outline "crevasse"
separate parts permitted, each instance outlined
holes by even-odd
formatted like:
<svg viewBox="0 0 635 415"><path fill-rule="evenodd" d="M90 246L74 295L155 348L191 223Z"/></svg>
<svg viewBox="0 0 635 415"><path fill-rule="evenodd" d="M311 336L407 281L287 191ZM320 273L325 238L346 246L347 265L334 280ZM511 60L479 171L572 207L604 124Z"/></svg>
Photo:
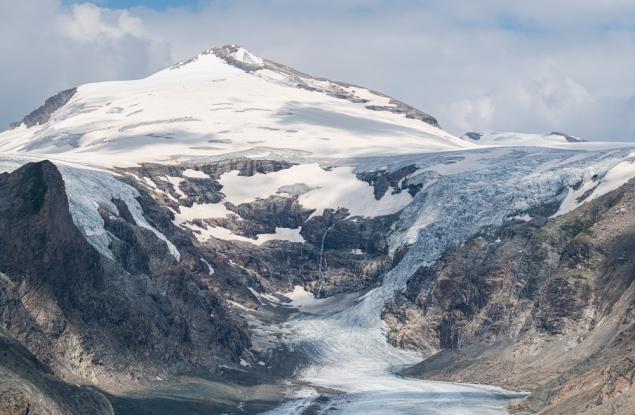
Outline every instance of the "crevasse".
<svg viewBox="0 0 635 415"><path fill-rule="evenodd" d="M421 266L433 263L448 247L461 243L485 226L499 225L509 218L552 202L560 202L571 188L594 177L601 177L625 157L626 153L622 151L584 153L549 149L525 148L486 150L467 164L461 154L443 155L421 155L414 161L420 169L408 178L410 182L420 182L423 186L410 205L403 210L390 238L394 246L411 243L407 253L397 266L384 276L382 285L360 296L341 311L332 313L327 306L310 314L300 314L283 327L294 334L289 344L309 356L311 364L300 372L300 378L310 384L339 390L345 394L336 395L321 409L324 413L363 414L505 414L510 399L519 395L494 387L404 379L394 374L398 368L418 362L423 357L414 352L398 349L387 343L381 313L385 303L399 290L403 290L409 277ZM313 403L317 393L304 393L275 410L271 414L299 414ZM390 171L413 162L413 158L366 159L358 168L371 169L387 165Z"/></svg>

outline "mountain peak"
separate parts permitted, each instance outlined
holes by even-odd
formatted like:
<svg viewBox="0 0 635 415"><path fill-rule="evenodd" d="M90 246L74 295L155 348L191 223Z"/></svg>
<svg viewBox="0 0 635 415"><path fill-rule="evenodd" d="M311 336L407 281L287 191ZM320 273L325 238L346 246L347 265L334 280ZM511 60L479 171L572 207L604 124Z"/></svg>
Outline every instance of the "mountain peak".
<svg viewBox="0 0 635 415"><path fill-rule="evenodd" d="M196 56L184 61L179 62L167 69L172 70L179 69L184 67L203 66L208 62L210 57L220 59L220 62L214 59L214 64L223 63L228 64L234 67L241 69L246 72L253 72L265 67L265 60L257 56L241 46L234 44L223 44L203 51ZM163 73L164 71L158 72Z"/></svg>
<svg viewBox="0 0 635 415"><path fill-rule="evenodd" d="M586 142L586 140L560 132L553 132L546 134L539 134L508 132L469 132L464 134L462 138L467 141L483 145L510 146L535 146L546 147L559 146Z"/></svg>
<svg viewBox="0 0 635 415"><path fill-rule="evenodd" d="M243 47L235 44L226 44L204 51L191 59L139 80L104 82L83 85L47 102L46 107L23 121L19 127L0 135L0 151L50 153L60 157L64 154L75 159L100 160L106 165L123 166L146 162L187 160L198 157L221 157L228 154L273 151L287 154L300 152L308 157L329 158L385 155L470 148L474 145L440 129L435 118L419 110L379 92L356 85L311 76L279 63L259 57Z"/></svg>
<svg viewBox="0 0 635 415"><path fill-rule="evenodd" d="M251 69L258 69L264 67L264 59L252 53L243 47L235 44L231 44L227 45L218 45L210 50L218 57L235 66L245 66Z"/></svg>

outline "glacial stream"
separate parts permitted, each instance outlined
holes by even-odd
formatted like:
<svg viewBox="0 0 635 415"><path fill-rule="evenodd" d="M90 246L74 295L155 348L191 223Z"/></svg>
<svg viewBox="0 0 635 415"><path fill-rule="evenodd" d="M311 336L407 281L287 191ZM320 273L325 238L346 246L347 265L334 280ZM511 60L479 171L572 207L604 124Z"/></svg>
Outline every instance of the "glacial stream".
<svg viewBox="0 0 635 415"><path fill-rule="evenodd" d="M424 188L401 213L390 242L394 246L410 243L410 248L399 264L384 276L382 285L359 296L348 295L320 300L310 299L297 316L286 323L285 328L294 335L289 344L310 358L311 364L299 375L309 386L292 399L267 414L301 414L310 406L310 413L339 414L457 414L505 414L511 400L525 395L489 386L438 382L403 378L395 374L399 369L420 362L423 358L416 353L395 348L387 343L381 313L385 303L392 298L396 291L404 289L408 279L420 266L433 263L449 246L461 243L484 227L499 225L510 218L554 201L562 201L570 190L613 167L624 154L573 152L526 148L482 153L477 162L452 164L432 156L427 160L418 159L419 165L426 163L431 169L420 176ZM334 389L341 393L328 394L328 402L315 387ZM383 160L364 168L376 168L387 161Z"/></svg>
<svg viewBox="0 0 635 415"><path fill-rule="evenodd" d="M334 298L325 301L318 300L304 307L305 313L290 322L288 328L297 335L293 345L312 358L312 364L302 372L301 379L312 385L333 389L341 392L329 396L329 401L321 405L317 405L319 395L311 388L305 389L305 395L286 403L268 414L301 414L311 406L320 408L315 413L338 414L507 414L506 408L511 400L525 395L487 386L428 381L402 378L395 373L398 369L417 363L423 359L419 354L392 347L386 340L383 324L379 314L386 299L397 285L404 283L406 261L387 275L383 285L356 299Z"/></svg>

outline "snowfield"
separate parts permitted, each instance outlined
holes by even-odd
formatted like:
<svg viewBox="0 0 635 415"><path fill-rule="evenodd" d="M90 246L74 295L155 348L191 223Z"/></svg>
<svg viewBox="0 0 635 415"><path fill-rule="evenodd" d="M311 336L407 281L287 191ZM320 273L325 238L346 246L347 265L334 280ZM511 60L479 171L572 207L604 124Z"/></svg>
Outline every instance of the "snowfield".
<svg viewBox="0 0 635 415"><path fill-rule="evenodd" d="M89 242L109 259L111 238L98 211L99 205L116 214L113 198L125 201L135 221L164 240L173 256L180 258L177 248L145 220L136 188L122 182L119 168L154 163L185 167L180 174L152 178L129 175L156 197L169 200L176 225L191 232L202 243L212 238L259 246L275 239L304 244L300 228L275 228L275 232L249 238L217 225L200 226L202 220L241 216L226 207L276 196L297 197L298 203L318 217L326 209L346 208L352 217L398 216L389 236L390 250L412 245L398 265L384 276L383 285L364 294L318 299L298 286L287 294L297 314L277 329L286 334L291 346L308 354L312 364L300 374L308 388L271 414L301 414L319 396L311 384L345 391L329 404L334 414L504 414L510 398L520 396L492 387L401 379L393 373L399 368L417 362L422 356L389 346L380 314L383 306L420 266L433 263L448 247L462 243L483 227L511 220L531 220L532 211L554 200L560 207L553 215L560 215L623 184L635 175L635 153L629 144L579 142L561 134L490 133L461 139L419 118L401 103L368 89L311 77L255 56L242 48L230 46L225 54L209 50L194 58L140 80L88 84L78 87L76 94L43 124L27 128L26 124L0 134L0 171L11 171L30 160L51 159L60 169L67 188L73 220ZM218 203L181 203L187 196L182 187L187 180L216 180L195 165L238 158L287 161L291 167L247 176L231 170L217 177L224 198ZM411 167L405 179L419 190L412 194L391 184L381 197L375 197L373 186L359 177L364 173L392 174ZM262 303L276 300L271 294L251 292ZM173 194L160 189L161 181L175 189ZM211 276L215 269L201 257Z"/></svg>
<svg viewBox="0 0 635 415"><path fill-rule="evenodd" d="M358 179L353 172L354 167L337 167L327 170L320 167L318 163L313 163L295 166L277 172L266 174L256 174L252 176L240 176L237 171L223 174L220 181L223 186L227 201L238 204L266 198L279 193L281 188L298 183L307 186L309 190L299 196L299 201L302 206L309 209L315 209L314 215L321 215L325 208L347 208L351 216L359 216L372 217L397 213L411 202L412 197L406 192L394 194L390 192L379 200L375 199L372 186Z"/></svg>
<svg viewBox="0 0 635 415"><path fill-rule="evenodd" d="M555 148L577 150L605 150L633 146L633 143L621 142L607 142L587 141L577 137L567 135L563 133L555 132L547 134L535 134L511 132L492 132L478 133L470 132L461 137L466 141L482 146L510 146L514 147L521 146L527 146L547 148Z"/></svg>
<svg viewBox="0 0 635 415"><path fill-rule="evenodd" d="M213 157L229 152L238 152L261 147L300 150L313 157L347 157L441 151L469 148L475 146L427 123L387 111L370 110L366 107L374 102L356 103L319 92L296 87L288 77L280 73L272 81L273 75L249 73L231 65L212 53L205 53L190 62L167 69L141 80L109 82L82 85L67 104L55 112L47 123L29 128L23 125L0 135L0 152L7 153L49 154L68 160L106 166L129 166L144 162L174 163L194 156ZM355 88L366 99L374 97L385 105L386 98L363 88ZM238 57L247 57L251 54L240 53Z"/></svg>

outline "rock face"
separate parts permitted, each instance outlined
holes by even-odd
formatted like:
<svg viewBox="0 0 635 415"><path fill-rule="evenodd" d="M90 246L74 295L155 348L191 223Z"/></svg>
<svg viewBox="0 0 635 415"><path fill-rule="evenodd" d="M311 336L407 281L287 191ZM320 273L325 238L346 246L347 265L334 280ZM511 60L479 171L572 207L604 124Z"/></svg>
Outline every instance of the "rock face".
<svg viewBox="0 0 635 415"><path fill-rule="evenodd" d="M462 246L451 249L434 265L421 268L408 282L408 290L387 308L383 318L390 327L390 341L403 347L417 349L434 356L405 372L411 376L494 384L531 391L532 395L517 406L517 410L555 414L572 413L631 413L635 407L633 388L633 362L635 358L635 287L635 182L631 181L619 189L584 205L568 214L554 219L535 217L529 221L513 221L499 228L485 229Z"/></svg>
<svg viewBox="0 0 635 415"><path fill-rule="evenodd" d="M256 363L244 319L227 305L235 302L274 319L280 317L280 312L269 313L258 293L286 291L299 284L321 296L354 291L378 284L380 276L391 266L385 236L396 217L352 218L346 210L330 210L309 219L312 212L298 205L296 189L286 189L287 194L227 207L242 219L222 224L247 238L279 227L302 228L303 243L274 240L261 246L216 239L198 242L194 234L174 225L174 211L196 203L211 203L223 197L219 176L235 169L246 175L265 174L291 166L287 163L241 159L194 166L208 178L186 177L184 167L150 165L131 171L134 175L123 179L139 190L138 200L149 223L174 242L180 253L180 262L171 255L166 244L155 233L138 224L125 201L113 197L111 206L99 205L99 213L109 237L112 260L100 254L77 228L71 215L64 181L56 166L47 161L27 164L11 173L0 174L0 247L0 314L8 339L24 348L16 353L26 355L45 380L31 379L32 371L24 365L3 367L13 380L3 383L15 406L80 414L84 409L67 405L56 393L88 395L86 405L95 405L94 413L112 411L105 396L81 388L74 392L65 382L95 385L113 394L140 383L152 383L184 373L206 373L210 376L222 376L223 367L240 361ZM25 392L15 385L30 382L45 389L39 394ZM167 176L181 179L177 186L165 180ZM213 219L201 224L212 226ZM275 371L280 365L272 360ZM34 401L22 399L30 395Z"/></svg>
<svg viewBox="0 0 635 415"><path fill-rule="evenodd" d="M61 91L55 95L47 99L44 104L24 117L20 122L11 123L10 128L15 128L22 124L24 124L27 128L46 123L50 118L51 114L63 106L67 104L77 91L77 87Z"/></svg>
<svg viewBox="0 0 635 415"><path fill-rule="evenodd" d="M236 293L238 280L245 286L261 291L287 291L295 285L303 285L315 292L320 285L322 295L356 291L378 284L381 276L391 265L387 237L397 215L388 215L367 218L351 216L346 209L326 209L321 215L312 215L315 210L303 208L297 198L305 191L302 187L286 188L274 196L236 205L220 202L224 199L223 188L219 181L222 174L237 170L240 177L276 172L292 167L291 162L238 158L211 163L200 163L188 166L168 166L149 164L137 169L125 169L140 179L130 181L142 194L143 205L149 215L153 215L158 228L172 239L179 233L182 240L193 238L191 233L173 225L174 214L172 209L181 211L197 204L221 204L230 213L224 217L197 219L193 221L202 227L218 226L231 231L236 235L255 241L257 235L272 233L279 227L299 230L303 243L277 240L261 245L213 239L193 243L214 269L222 270L214 279L227 282L226 292ZM187 177L186 168L193 168L208 177ZM178 178L178 185L170 182L166 177ZM146 185L148 178L155 187ZM390 177L394 181L399 174Z"/></svg>
<svg viewBox="0 0 635 415"><path fill-rule="evenodd" d="M9 333L22 342L34 356L27 359L42 372L47 364L57 376L75 383L90 383L113 389L128 382L200 368L213 374L223 362L238 361L249 340L240 324L231 317L218 298L214 287L198 276L200 259L185 254L179 264L168 254L166 245L147 229L137 226L122 201L113 200L118 209L117 214L102 208L105 227L114 237L111 248L115 258L114 262L100 255L86 240L73 223L70 213L63 180L56 167L47 161L25 165L12 173L0 175L0 282L0 316ZM19 376L21 367L7 368ZM70 407L62 413L73 413ZM32 363L36 357L42 363Z"/></svg>
<svg viewBox="0 0 635 415"><path fill-rule="evenodd" d="M55 415L88 413L95 414L113 414L113 408L105 396L92 388L76 386L62 381L54 375L53 371L34 356L16 339L3 328L0 328L0 376L2 380L0 384L0 414L6 415L19 414L57 414Z"/></svg>

